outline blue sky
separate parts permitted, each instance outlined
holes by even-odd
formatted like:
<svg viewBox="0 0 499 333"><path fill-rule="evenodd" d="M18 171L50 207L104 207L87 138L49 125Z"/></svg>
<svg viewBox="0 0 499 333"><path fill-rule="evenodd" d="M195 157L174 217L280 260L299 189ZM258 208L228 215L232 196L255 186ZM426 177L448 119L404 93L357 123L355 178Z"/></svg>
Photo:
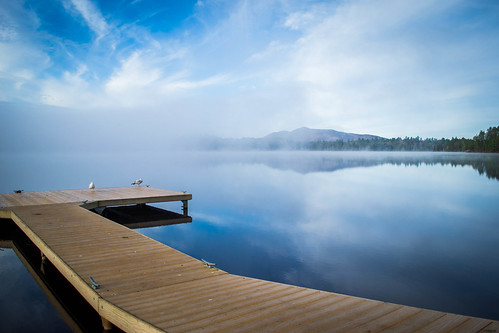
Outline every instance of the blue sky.
<svg viewBox="0 0 499 333"><path fill-rule="evenodd" d="M208 0L186 1L120 0L99 1L95 0L10 0L0 2L0 106L4 123L11 123L16 130L28 116L34 126L54 118L54 114L70 120L75 133L86 133L78 126L89 126L96 121L106 122L100 128L116 137L133 130L135 134L160 140L167 136L213 134L227 137L262 136L273 131L294 129L303 126L385 136L472 137L480 130L499 125L499 1L423 0L419 1L377 0L316 1L312 0ZM69 133L60 131L60 139ZM34 134L44 135L39 128Z"/></svg>

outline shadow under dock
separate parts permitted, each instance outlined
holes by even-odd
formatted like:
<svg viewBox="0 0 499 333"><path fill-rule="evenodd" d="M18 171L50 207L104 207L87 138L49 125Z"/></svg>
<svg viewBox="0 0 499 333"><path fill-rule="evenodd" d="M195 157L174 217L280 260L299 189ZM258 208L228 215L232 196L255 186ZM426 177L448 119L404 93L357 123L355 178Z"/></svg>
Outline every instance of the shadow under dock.
<svg viewBox="0 0 499 333"><path fill-rule="evenodd" d="M188 216L164 209L144 204L139 204L137 205L118 206L97 208L92 210L90 210L108 219L121 224L132 229L153 227L186 223L192 222L192 217Z"/></svg>

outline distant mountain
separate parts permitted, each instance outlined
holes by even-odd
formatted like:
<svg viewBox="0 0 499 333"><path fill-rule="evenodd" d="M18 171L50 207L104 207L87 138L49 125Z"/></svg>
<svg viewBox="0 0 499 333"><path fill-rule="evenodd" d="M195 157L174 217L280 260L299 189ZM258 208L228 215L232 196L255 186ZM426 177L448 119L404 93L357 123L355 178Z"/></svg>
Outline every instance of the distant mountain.
<svg viewBox="0 0 499 333"><path fill-rule="evenodd" d="M213 150L221 149L226 150L304 150L327 151L424 151L474 152L499 153L499 126L488 128L486 132L482 131L471 139L462 138L442 139L429 138L423 139L419 137L391 138L390 139L372 135L348 133L327 129L312 129L304 127L291 131L285 131L275 132L261 138L224 139L215 137L204 137L195 148Z"/></svg>
<svg viewBox="0 0 499 333"><path fill-rule="evenodd" d="M292 131L285 131L275 132L266 136L261 140L270 141L281 141L297 143L303 143L321 141L338 141L336 140L350 141L362 139L369 140L375 139L380 137L372 135L348 133L337 131L330 129L312 129L305 127L303 127Z"/></svg>
<svg viewBox="0 0 499 333"><path fill-rule="evenodd" d="M332 142L340 140L342 141L369 140L377 139L382 137L372 135L348 133L337 131L330 129L312 129L304 127L291 131L282 131L269 134L261 138L246 138L234 139L210 138L204 138L202 144L203 148L212 149L222 149L245 150L251 149L266 150L291 149L307 149L307 145L314 142Z"/></svg>

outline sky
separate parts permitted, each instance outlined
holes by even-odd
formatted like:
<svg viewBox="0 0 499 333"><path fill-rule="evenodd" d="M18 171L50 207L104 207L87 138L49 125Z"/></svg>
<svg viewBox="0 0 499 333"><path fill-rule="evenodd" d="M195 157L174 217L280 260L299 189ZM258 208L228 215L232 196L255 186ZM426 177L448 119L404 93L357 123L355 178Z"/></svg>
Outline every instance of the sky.
<svg viewBox="0 0 499 333"><path fill-rule="evenodd" d="M14 133L25 133L12 143L12 149L42 145L37 138L49 137L55 143L65 145L107 142L109 148L122 143L145 145L201 135L216 135L224 137L259 137L275 131L296 129L303 126L390 137L472 137L480 131L499 124L499 2L492 0L340 0L336 1L302 0L105 0L11 0L0 2L0 120L4 125L3 146Z"/></svg>

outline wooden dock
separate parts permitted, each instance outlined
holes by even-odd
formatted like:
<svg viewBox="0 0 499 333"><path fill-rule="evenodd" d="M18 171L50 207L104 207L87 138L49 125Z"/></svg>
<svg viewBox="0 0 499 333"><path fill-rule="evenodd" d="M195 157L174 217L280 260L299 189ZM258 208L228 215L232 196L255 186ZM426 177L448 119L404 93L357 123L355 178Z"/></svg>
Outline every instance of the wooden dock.
<svg viewBox="0 0 499 333"><path fill-rule="evenodd" d="M182 201L187 216L187 201L192 198L191 194L144 187L119 188L0 194L0 218L11 218L40 250L43 257L49 260L101 316L105 328L111 327L111 323L127 332L188 332L197 331L220 332L228 331L247 332L269 331L274 332L347 332L375 332L379 331L410 332L499 332L499 322L382 302L233 275L218 269L209 267L198 260L90 211L89 208L171 201ZM99 285L94 286L90 277Z"/></svg>

